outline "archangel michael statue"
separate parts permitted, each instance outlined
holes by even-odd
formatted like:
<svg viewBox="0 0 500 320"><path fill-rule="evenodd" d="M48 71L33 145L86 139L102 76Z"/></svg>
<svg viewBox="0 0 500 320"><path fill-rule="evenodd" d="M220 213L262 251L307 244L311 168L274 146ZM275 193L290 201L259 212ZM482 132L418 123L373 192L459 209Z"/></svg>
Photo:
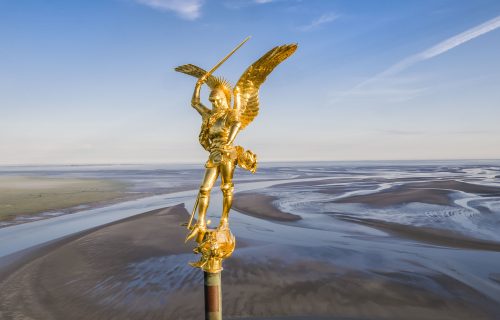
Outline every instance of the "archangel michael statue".
<svg viewBox="0 0 500 320"><path fill-rule="evenodd" d="M221 181L221 189L223 196L222 212L218 228L213 231L230 233L228 219L233 199L233 175L236 165L253 173L257 170L257 156L252 152L234 144L235 137L255 119L259 111L259 88L276 66L289 57L295 52L297 45L293 44L278 46L272 49L251 65L242 75L234 87L224 78L212 75L213 71L217 68L249 38L247 38L226 57L208 72L201 68L191 64L179 66L175 70L198 78L195 87L191 102L192 107L201 115L202 121L199 137L200 144L209 154L208 159L205 164L205 173L199 191L195 206L188 225L189 233L185 241L195 238L200 245L196 250L204 256L195 266L200 267L207 263L210 254L215 254L208 243L203 244L208 241L219 242L218 250L223 251L224 243L215 239L207 239L207 224L206 213L208 209L211 189L220 175ZM203 83L210 88L209 100L212 106L211 110L200 102L200 93ZM231 247L218 255L224 258L231 254L234 247L234 242ZM196 224L192 225L192 219L197 208L198 216ZM227 236L233 239L232 234Z"/></svg>

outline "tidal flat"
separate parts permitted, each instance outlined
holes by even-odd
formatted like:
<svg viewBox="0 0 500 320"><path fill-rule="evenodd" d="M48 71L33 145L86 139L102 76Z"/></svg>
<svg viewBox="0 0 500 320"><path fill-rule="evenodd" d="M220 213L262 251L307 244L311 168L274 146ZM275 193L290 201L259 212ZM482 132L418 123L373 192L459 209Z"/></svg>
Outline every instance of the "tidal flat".
<svg viewBox="0 0 500 320"><path fill-rule="evenodd" d="M236 252L223 264L223 314L229 319L499 319L500 312L500 161L439 161L435 162L298 163L264 164L254 176L242 171L235 172L235 205L230 215L230 226L237 239ZM203 172L203 166L111 166L101 167L37 169L37 174L119 180L131 184L131 190L151 195L52 218L0 228L0 319L30 318L35 319L199 319L203 313L203 276L200 270L191 268L187 263L198 259L192 252L192 244L184 244L185 230L179 225L189 218ZM221 209L221 193L215 185L208 214L215 224ZM19 170L11 170L0 175L20 175ZM33 169L23 168L23 174L33 174Z"/></svg>
<svg viewBox="0 0 500 320"><path fill-rule="evenodd" d="M116 199L121 197L125 194L126 184L122 182L100 179L94 179L58 178L42 176L0 176L0 221L10 220L11 221L22 216L29 219L29 215L45 212L47 213L70 208L81 205L93 204L98 202Z"/></svg>

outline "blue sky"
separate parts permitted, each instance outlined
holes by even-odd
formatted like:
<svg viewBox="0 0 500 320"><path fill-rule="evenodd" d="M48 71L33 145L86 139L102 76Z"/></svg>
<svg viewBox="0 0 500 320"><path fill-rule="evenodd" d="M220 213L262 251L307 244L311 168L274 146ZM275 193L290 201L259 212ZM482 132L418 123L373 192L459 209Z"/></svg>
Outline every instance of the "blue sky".
<svg viewBox="0 0 500 320"><path fill-rule="evenodd" d="M236 138L239 144L256 152L261 161L297 160L469 159L500 159L500 2L495 0L342 1L256 0L85 0L0 0L0 164L135 163L204 162L207 155L198 143L200 116L189 106L195 79L173 71L176 65L192 63L208 69L248 35L253 37L217 71L234 83L250 64L275 45L294 42L300 44L297 52L275 70L262 87L260 116Z"/></svg>

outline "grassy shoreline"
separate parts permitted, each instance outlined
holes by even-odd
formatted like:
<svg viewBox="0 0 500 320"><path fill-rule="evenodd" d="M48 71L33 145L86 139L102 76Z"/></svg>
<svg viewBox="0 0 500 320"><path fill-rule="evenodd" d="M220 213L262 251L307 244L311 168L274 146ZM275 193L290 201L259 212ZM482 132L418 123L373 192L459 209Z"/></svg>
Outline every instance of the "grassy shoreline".
<svg viewBox="0 0 500 320"><path fill-rule="evenodd" d="M126 192L128 184L121 181L102 179L62 178L59 177L55 178L31 176L0 176L0 221L7 221L12 220L19 216L30 215L50 211L66 209L80 205L89 204L98 202L111 200L122 197Z"/></svg>

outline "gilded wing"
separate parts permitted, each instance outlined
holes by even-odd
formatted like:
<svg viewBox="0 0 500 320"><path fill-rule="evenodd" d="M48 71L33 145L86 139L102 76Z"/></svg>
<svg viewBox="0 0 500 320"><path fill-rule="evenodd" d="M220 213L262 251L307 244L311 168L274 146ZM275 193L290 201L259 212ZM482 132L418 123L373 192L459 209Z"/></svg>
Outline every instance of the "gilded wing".
<svg viewBox="0 0 500 320"><path fill-rule="evenodd" d="M174 70L178 72L184 73L190 75L194 77L199 78L206 74L208 72L203 69L199 67L192 64L185 64L187 65L182 65L175 68ZM207 79L206 84L211 88L209 89L214 89L215 86L220 83L221 79L214 76L215 75L210 75ZM230 86L229 82L227 85Z"/></svg>
<svg viewBox="0 0 500 320"><path fill-rule="evenodd" d="M235 108L239 108L241 127L241 129L245 128L257 116L259 109L259 99L258 95L260 86L277 65L292 55L297 50L297 44L290 44L286 45L278 46L272 49L251 65L243 74L240 78L235 87L234 93L235 97L239 95L239 105L235 104Z"/></svg>

